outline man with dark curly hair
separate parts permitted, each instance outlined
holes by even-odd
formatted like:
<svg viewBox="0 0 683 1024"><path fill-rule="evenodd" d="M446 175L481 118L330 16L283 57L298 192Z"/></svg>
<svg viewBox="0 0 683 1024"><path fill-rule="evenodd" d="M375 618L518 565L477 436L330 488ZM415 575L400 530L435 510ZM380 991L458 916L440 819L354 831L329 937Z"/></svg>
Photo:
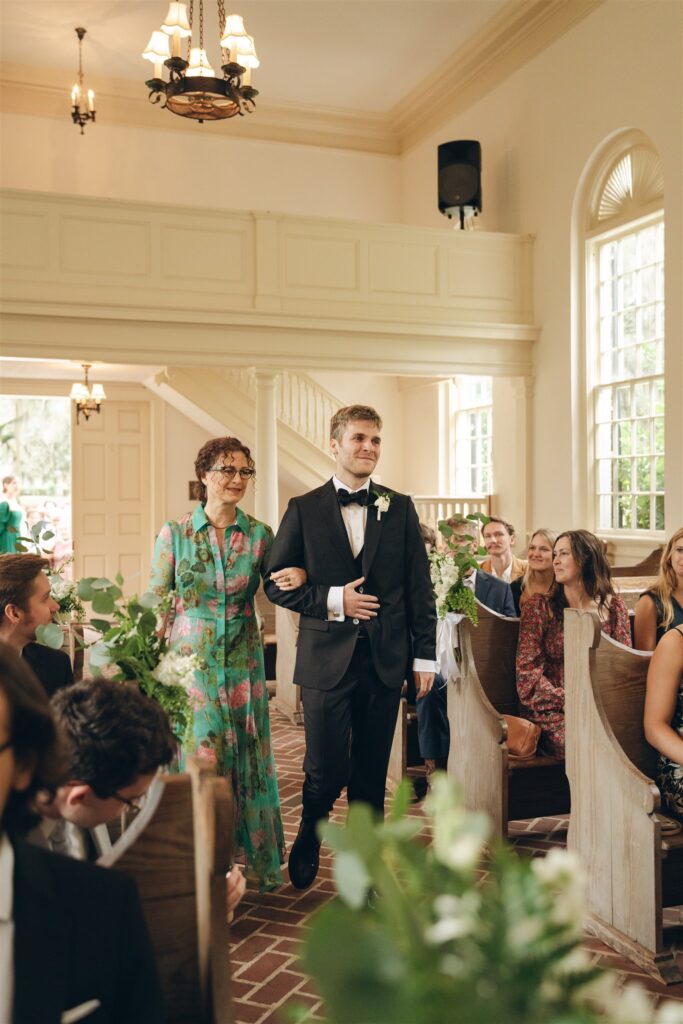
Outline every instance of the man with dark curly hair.
<svg viewBox="0 0 683 1024"><path fill-rule="evenodd" d="M32 836L34 841L48 845L51 849L84 859L89 855L87 833L82 831L114 820L126 807L134 808L147 791L159 767L170 763L176 745L166 713L159 704L142 694L136 685L99 679L84 681L59 691L52 697L52 707L63 736L67 762L65 779L52 800L38 798L37 805L44 819Z"/></svg>

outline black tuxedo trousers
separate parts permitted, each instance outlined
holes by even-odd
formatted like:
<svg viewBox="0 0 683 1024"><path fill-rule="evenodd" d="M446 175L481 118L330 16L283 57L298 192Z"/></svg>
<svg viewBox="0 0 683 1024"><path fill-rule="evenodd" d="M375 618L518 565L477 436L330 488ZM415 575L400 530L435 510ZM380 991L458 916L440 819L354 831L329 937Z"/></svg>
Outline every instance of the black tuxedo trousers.
<svg viewBox="0 0 683 1024"><path fill-rule="evenodd" d="M383 807L385 779L401 688L411 669L412 658L435 659L436 617L428 564L415 509L409 497L370 484L371 502L366 514L364 546L357 559L353 556L332 481L290 502L264 568L265 590L271 601L301 614L294 679L302 688L306 737L304 818L325 817L345 784L350 800L364 800L381 812ZM378 616L364 623L347 617L343 622L328 621L327 599L330 587L342 587L361 576L365 576L364 591L379 598ZM293 592L282 592L269 579L270 573L291 565L305 568L308 582ZM390 508L379 517L373 503L373 493L388 493Z"/></svg>

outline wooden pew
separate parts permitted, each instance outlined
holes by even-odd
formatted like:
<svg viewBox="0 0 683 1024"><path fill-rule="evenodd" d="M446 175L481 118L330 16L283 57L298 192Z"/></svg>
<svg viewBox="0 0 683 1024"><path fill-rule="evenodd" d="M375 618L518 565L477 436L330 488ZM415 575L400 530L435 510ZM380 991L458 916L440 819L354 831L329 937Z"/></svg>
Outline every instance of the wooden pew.
<svg viewBox="0 0 683 1024"><path fill-rule="evenodd" d="M619 576L613 578L613 584L616 592L621 596L630 612L634 612L637 603L642 593L649 589L657 582L657 576Z"/></svg>
<svg viewBox="0 0 683 1024"><path fill-rule="evenodd" d="M648 556L640 562L630 566L624 566L612 567L612 577L647 576L657 575L659 568L663 546L659 546L652 551Z"/></svg>
<svg viewBox="0 0 683 1024"><path fill-rule="evenodd" d="M195 759L189 763L189 774L158 776L151 787L144 807L108 853L99 858L99 864L121 870L136 879L159 969L168 1024L229 1024L232 1020L229 971L229 927L227 921L227 884L225 876L231 862L233 827L233 799L230 783L201 761Z"/></svg>
<svg viewBox="0 0 683 1024"><path fill-rule="evenodd" d="M587 874L587 900L591 916L588 930L668 984L683 982L671 952L665 949L663 931L663 907L683 904L683 834L663 837L656 815L660 808L660 793L653 779L657 754L644 739L643 718L646 679L651 653L631 650L603 635L594 616L574 610L565 610L566 761L572 796L572 811L567 844L581 857Z"/></svg>
<svg viewBox="0 0 683 1024"><path fill-rule="evenodd" d="M448 771L460 784L467 807L487 812L492 820L495 836L506 837L508 820L566 814L570 808L568 785L564 769L564 762L553 757L539 755L527 761L514 762L509 756L506 743L507 729L503 714L518 714L515 666L519 619L500 616L477 602L479 623L475 628L465 619L460 625L461 658L461 678L448 684L448 714L451 736Z"/></svg>

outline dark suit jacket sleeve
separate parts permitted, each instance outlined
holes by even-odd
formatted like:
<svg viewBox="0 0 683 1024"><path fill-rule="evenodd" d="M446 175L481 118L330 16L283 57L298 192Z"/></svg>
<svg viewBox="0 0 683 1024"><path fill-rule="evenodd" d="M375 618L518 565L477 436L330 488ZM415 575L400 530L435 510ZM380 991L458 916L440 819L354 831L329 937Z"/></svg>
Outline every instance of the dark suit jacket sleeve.
<svg viewBox="0 0 683 1024"><path fill-rule="evenodd" d="M144 918L135 883L131 880L113 869L109 869L121 887L121 925L122 955L112 1020L117 1021L144 1024L163 1024L165 1018L162 1007L162 997L155 959L146 923Z"/></svg>
<svg viewBox="0 0 683 1024"><path fill-rule="evenodd" d="M419 520L412 500L408 497L408 506L406 518L405 553L405 596L409 625L412 637L413 657L419 659L435 660L436 626L437 621L435 603L426 551L419 527Z"/></svg>
<svg viewBox="0 0 683 1024"><path fill-rule="evenodd" d="M307 570L300 510L296 499L291 499L272 545L262 567L265 593L271 602L298 613L326 620L328 616L327 603L329 587L307 583L293 591L283 591L270 580L270 574L286 567L298 567Z"/></svg>
<svg viewBox="0 0 683 1024"><path fill-rule="evenodd" d="M515 603L510 584L505 583L505 591L501 613L508 617L517 617L518 613L515 607Z"/></svg>

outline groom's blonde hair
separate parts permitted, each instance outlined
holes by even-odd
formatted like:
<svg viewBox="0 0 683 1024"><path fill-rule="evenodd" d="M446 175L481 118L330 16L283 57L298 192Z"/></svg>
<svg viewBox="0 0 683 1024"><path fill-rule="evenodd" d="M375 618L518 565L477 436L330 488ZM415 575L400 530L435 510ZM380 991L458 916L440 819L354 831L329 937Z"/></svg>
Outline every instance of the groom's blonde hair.
<svg viewBox="0 0 683 1024"><path fill-rule="evenodd" d="M382 430L382 422L381 418L375 409L369 406L357 404L341 408L332 417L330 423L330 439L335 439L341 441L346 426L351 422L360 420L371 422L376 425L378 430Z"/></svg>

